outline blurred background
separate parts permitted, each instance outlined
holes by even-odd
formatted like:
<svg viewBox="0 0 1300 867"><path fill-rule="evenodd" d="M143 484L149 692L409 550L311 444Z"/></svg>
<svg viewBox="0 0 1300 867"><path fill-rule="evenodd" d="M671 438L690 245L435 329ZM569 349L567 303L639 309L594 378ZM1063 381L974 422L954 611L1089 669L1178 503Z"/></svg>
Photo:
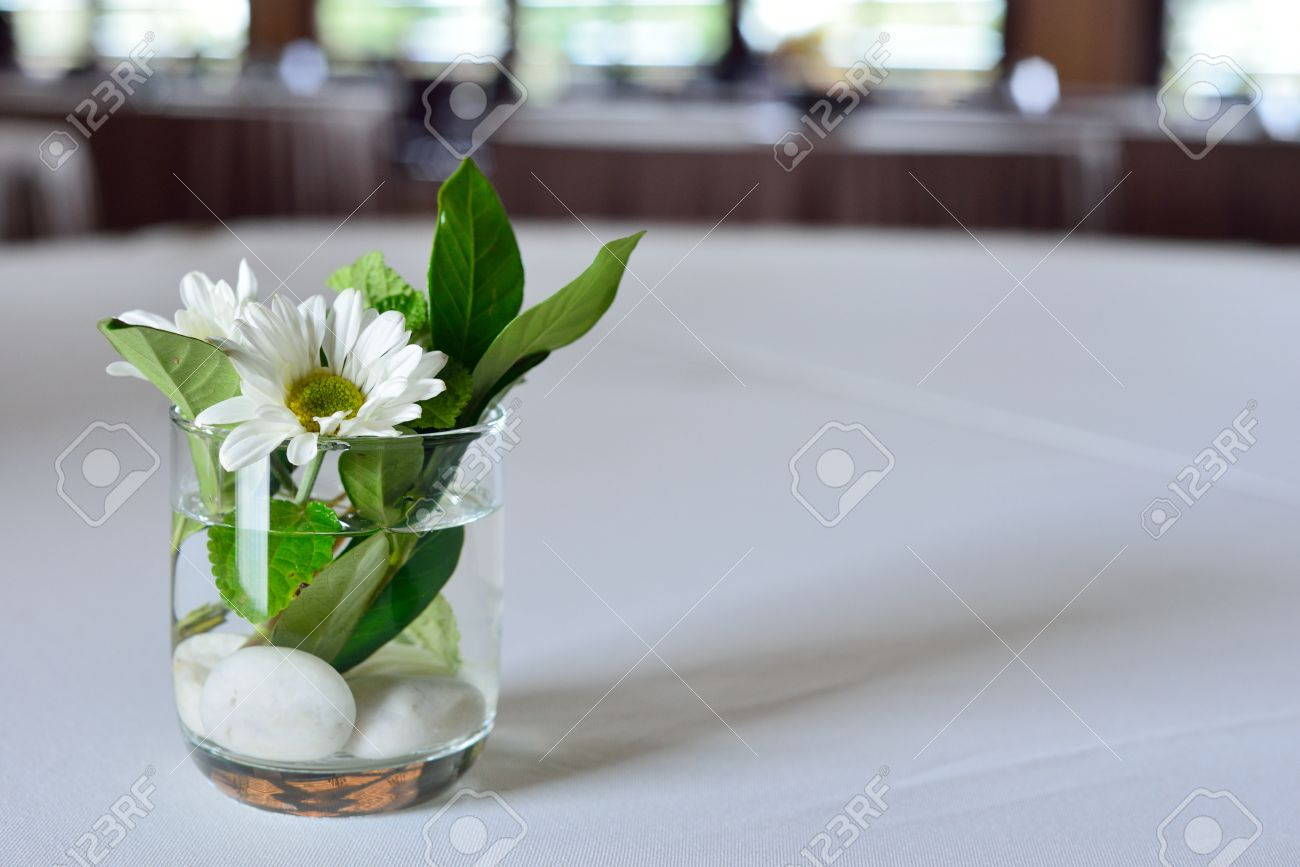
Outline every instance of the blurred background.
<svg viewBox="0 0 1300 867"><path fill-rule="evenodd" d="M365 216L429 213L440 181L469 153L489 172L516 217L592 216L649 220L730 220L747 222L954 227L937 196L968 226L1013 230L1069 229L1122 235L1300 241L1292 180L1300 175L1300 54L1294 50L1300 5L1284 0L568 0L0 0L0 239L17 240L134 229L158 223L351 214L363 205ZM542 180L565 178L563 205Z"/></svg>

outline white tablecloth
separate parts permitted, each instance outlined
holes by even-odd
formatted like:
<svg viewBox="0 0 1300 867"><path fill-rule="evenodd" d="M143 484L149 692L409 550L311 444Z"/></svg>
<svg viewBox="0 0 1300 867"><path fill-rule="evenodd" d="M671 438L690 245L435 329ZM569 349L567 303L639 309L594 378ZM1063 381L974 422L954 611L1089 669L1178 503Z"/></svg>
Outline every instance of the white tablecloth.
<svg viewBox="0 0 1300 867"><path fill-rule="evenodd" d="M1016 281L967 235L654 227L632 268L659 296L629 277L608 320L580 345L555 355L521 391L521 443L508 462L508 584L501 713L487 749L464 783L497 794L527 828L500 810L490 831L520 838L501 864L808 864L852 836L839 864L1071 865L1159 864L1159 826L1173 864L1210 864L1181 834L1194 812L1246 847L1237 864L1294 865L1300 856L1300 680L1297 677L1300 254L1242 247L1069 239L918 385ZM188 268L233 278L239 257L250 254L224 229L11 248L0 258L4 361L3 864L76 864L64 854L147 771L155 803L103 863L244 864L422 864L428 835L440 864L452 821L484 807L463 797L426 830L437 805L379 817L327 821L268 814L235 803L217 792L187 762L173 716L167 632L166 466L99 529L89 528L56 496L55 458L91 421L127 422L164 455L166 426L161 400L147 385L107 379L110 349L92 330L96 318L137 306L171 313L178 279ZM333 225L236 225L234 231L301 296L316 292L332 269L371 248L417 279L426 263L429 225L365 223L359 216L312 253ZM896 465L834 528L825 528L792 495L790 459L828 421L863 424L894 455ZM1138 518L1154 497L1253 401L1256 442L1176 524L1154 540ZM575 275L596 245L572 222L520 229L531 297L537 299ZM887 765L885 811L855 836L838 817ZM987 245L1019 277L1059 238L985 237ZM632 227L592 226L605 239Z"/></svg>

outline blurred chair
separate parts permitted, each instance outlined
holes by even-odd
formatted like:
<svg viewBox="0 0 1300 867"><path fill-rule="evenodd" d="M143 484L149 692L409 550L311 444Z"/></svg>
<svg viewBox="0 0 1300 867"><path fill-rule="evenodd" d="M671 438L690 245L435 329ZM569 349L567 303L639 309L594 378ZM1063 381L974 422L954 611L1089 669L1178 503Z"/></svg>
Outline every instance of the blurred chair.
<svg viewBox="0 0 1300 867"><path fill-rule="evenodd" d="M89 156L59 140L51 152L51 127L35 124L4 122L0 124L0 239L11 240L79 234L92 231L96 228L98 207L93 163Z"/></svg>

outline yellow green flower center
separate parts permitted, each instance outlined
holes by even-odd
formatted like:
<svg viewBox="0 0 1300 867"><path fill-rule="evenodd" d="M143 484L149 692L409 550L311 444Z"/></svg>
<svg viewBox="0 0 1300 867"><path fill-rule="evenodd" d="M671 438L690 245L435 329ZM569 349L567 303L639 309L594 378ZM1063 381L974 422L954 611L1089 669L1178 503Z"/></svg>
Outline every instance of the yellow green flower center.
<svg viewBox="0 0 1300 867"><path fill-rule="evenodd" d="M318 432L320 428L315 418L329 416L341 411L347 412L346 418L352 418L365 401L365 396L357 386L343 377L324 371L317 371L299 380L290 387L286 399L286 406L293 411L306 431Z"/></svg>

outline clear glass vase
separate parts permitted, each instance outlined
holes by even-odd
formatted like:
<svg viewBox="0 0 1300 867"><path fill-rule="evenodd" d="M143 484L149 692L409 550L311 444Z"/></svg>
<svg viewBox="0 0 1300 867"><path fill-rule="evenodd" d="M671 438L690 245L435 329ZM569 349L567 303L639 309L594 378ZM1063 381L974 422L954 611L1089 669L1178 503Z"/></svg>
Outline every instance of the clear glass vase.
<svg viewBox="0 0 1300 867"><path fill-rule="evenodd" d="M224 471L217 458L226 430L198 426L172 411L172 632L174 688L181 728L198 766L224 793L263 809L317 816L359 814L399 809L427 799L461 775L475 759L493 724L498 692L503 536L501 458L515 443L512 420L499 408L476 427L397 438L320 439L319 460L294 468L281 447L269 457L235 472Z"/></svg>

